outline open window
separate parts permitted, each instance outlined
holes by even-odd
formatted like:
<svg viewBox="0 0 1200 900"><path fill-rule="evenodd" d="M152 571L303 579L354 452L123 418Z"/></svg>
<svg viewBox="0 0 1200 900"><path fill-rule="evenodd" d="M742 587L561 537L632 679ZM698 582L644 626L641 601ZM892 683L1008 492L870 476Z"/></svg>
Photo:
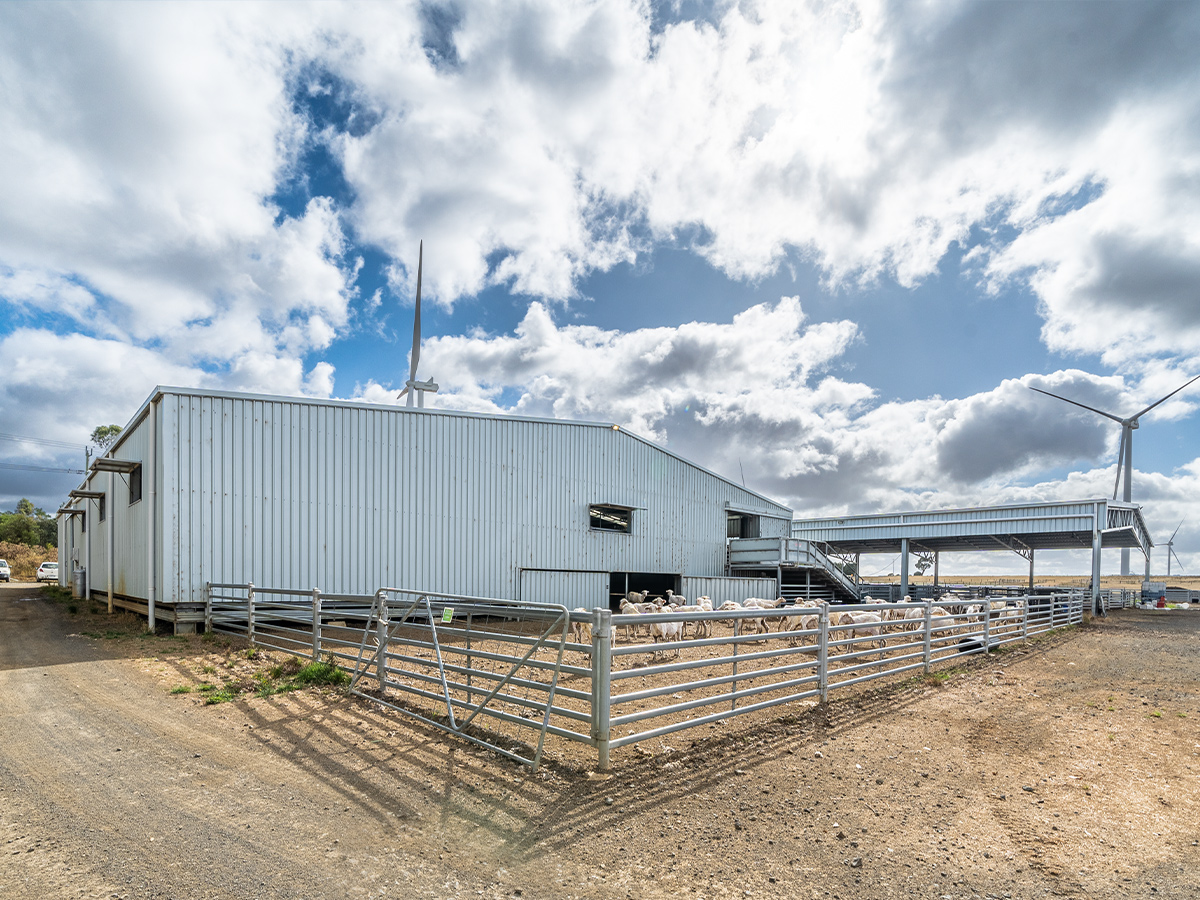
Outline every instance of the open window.
<svg viewBox="0 0 1200 900"><path fill-rule="evenodd" d="M760 517L756 515L727 511L727 538L760 538Z"/></svg>
<svg viewBox="0 0 1200 900"><path fill-rule="evenodd" d="M102 496L98 498L98 520L103 523L106 519L106 498Z"/></svg>
<svg viewBox="0 0 1200 900"><path fill-rule="evenodd" d="M129 501L130 505L140 501L142 498L142 467L139 465L129 471Z"/></svg>
<svg viewBox="0 0 1200 900"><path fill-rule="evenodd" d="M629 507L607 504L591 504L589 508L589 527L593 530L621 533L630 533L632 528L632 520L633 508Z"/></svg>

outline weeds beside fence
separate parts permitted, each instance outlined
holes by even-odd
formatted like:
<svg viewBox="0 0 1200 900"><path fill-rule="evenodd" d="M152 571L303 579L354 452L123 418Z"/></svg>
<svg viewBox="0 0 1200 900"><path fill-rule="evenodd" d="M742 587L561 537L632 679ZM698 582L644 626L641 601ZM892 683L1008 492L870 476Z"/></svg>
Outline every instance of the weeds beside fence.
<svg viewBox="0 0 1200 900"><path fill-rule="evenodd" d="M608 769L612 750L679 731L789 703L827 701L831 692L876 679L921 672L1082 621L1086 595L1075 593L985 601L951 600L680 613L668 611L646 615L614 615L608 610L570 611L566 607L385 588L372 595L339 595L216 584L209 586L205 615L206 630L242 635L258 645L336 663L350 673L352 692L537 768L548 736L593 746L599 768ZM682 628L679 640L652 642L654 625L667 632Z"/></svg>

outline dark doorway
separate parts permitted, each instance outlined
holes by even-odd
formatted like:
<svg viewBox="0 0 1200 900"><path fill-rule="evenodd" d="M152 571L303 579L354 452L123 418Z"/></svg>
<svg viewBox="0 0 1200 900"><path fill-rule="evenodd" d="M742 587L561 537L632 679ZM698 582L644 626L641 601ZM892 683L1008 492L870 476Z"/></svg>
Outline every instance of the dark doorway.
<svg viewBox="0 0 1200 900"><path fill-rule="evenodd" d="M667 589L678 592L680 586L678 574L646 573L610 573L610 611L619 612L621 598L631 591L649 591L648 599L665 596Z"/></svg>

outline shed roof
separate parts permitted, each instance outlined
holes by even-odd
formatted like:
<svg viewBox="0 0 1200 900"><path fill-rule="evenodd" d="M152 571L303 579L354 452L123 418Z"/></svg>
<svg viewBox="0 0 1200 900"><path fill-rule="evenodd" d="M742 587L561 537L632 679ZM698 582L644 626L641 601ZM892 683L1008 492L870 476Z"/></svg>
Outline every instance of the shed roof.
<svg viewBox="0 0 1200 900"><path fill-rule="evenodd" d="M108 449L105 455L94 462L93 467L103 468L105 458L110 457L136 425L146 414L151 402L162 395L193 396L271 402L294 403L352 409L380 410L402 415L450 416L482 420L528 422L557 427L574 427L619 432L714 478L759 501L766 506L768 510L751 510L745 507L730 506L731 511L754 512L774 518L792 519L792 510L776 501L731 480L615 423L597 422L440 409L397 406L345 400L338 400L213 390L160 385L156 387L133 415L117 439Z"/></svg>
<svg viewBox="0 0 1200 900"><path fill-rule="evenodd" d="M1100 526L1103 548L1137 548L1146 553L1153 545L1139 506L1102 499L1083 500L831 517L792 520L792 537L827 542L834 550L844 553L895 553L901 550L901 539L908 539L910 550L936 552L1006 550L1091 549L1095 524Z"/></svg>

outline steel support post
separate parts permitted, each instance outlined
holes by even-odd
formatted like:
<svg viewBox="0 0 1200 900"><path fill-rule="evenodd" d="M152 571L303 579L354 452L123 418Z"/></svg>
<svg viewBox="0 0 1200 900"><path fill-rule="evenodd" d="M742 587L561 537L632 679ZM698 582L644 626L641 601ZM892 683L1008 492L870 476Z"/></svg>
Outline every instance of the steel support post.
<svg viewBox="0 0 1200 900"><path fill-rule="evenodd" d="M592 738L597 749L599 771L608 771L610 767L610 745L612 635L611 610L598 608L593 610L592 637Z"/></svg>
<svg viewBox="0 0 1200 900"><path fill-rule="evenodd" d="M1035 552L1031 547L1029 555L1029 585L1028 589L1030 594L1033 592L1035 583Z"/></svg>
<svg viewBox="0 0 1200 900"><path fill-rule="evenodd" d="M1100 506L1095 504L1093 519L1092 575L1092 609L1093 615L1097 614L1099 605L1101 574L1102 540L1102 527L1099 520L1100 514Z"/></svg>
<svg viewBox="0 0 1200 900"><path fill-rule="evenodd" d="M92 544L91 538L94 522L89 522L92 500L85 498L83 520L85 528L85 562L83 584L83 595L82 600L90 600L90 577L92 573L91 548Z"/></svg>
<svg viewBox="0 0 1200 900"><path fill-rule="evenodd" d="M828 703L829 691L828 664L829 620L829 611L828 604L823 601L818 609L818 674L821 703Z"/></svg>
<svg viewBox="0 0 1200 900"><path fill-rule="evenodd" d="M987 597L983 597L983 646L985 655L990 652L991 603Z"/></svg>
<svg viewBox="0 0 1200 900"><path fill-rule="evenodd" d="M939 584L939 572L940 552L935 551L933 555L934 562L933 567L934 574L933 577L933 587L931 596L936 598Z"/></svg>
<svg viewBox="0 0 1200 900"><path fill-rule="evenodd" d="M253 583L248 583L247 588L247 633L249 642L253 645L254 641L255 623L255 614L254 605L255 595Z"/></svg>
<svg viewBox="0 0 1200 900"><path fill-rule="evenodd" d="M212 633L212 587L211 582L206 582L205 588L204 634Z"/></svg>
<svg viewBox="0 0 1200 900"><path fill-rule="evenodd" d="M106 506L107 534L107 612L111 615L114 611L114 582L116 529L115 524L116 509L115 498L115 473L110 471L108 475Z"/></svg>
<svg viewBox="0 0 1200 900"><path fill-rule="evenodd" d="M315 662L319 661L320 654L322 622L321 607L322 603L319 589L313 586L312 591L312 660Z"/></svg>
<svg viewBox="0 0 1200 900"><path fill-rule="evenodd" d="M924 620L924 632L923 651L924 673L929 674L931 670L932 656L932 614L933 600L929 599L925 601Z"/></svg>
<svg viewBox="0 0 1200 900"><path fill-rule="evenodd" d="M387 687L387 669L386 665L388 618L388 610L386 596L382 590L378 595L378 603L379 615L376 627L376 635L378 648L377 665L377 677L380 693L385 692ZM430 609L431 627L436 628L436 624L432 620L432 609Z"/></svg>
<svg viewBox="0 0 1200 900"><path fill-rule="evenodd" d="M157 410L153 396L149 404L147 423L148 435L146 461L142 469L147 521L147 564L148 584L147 588L148 618L147 629L151 632L156 631L156 523L155 518L156 488Z"/></svg>
<svg viewBox="0 0 1200 900"><path fill-rule="evenodd" d="M901 555L900 593L901 599L909 594L909 542L907 538L902 538L901 542L900 557Z"/></svg>

